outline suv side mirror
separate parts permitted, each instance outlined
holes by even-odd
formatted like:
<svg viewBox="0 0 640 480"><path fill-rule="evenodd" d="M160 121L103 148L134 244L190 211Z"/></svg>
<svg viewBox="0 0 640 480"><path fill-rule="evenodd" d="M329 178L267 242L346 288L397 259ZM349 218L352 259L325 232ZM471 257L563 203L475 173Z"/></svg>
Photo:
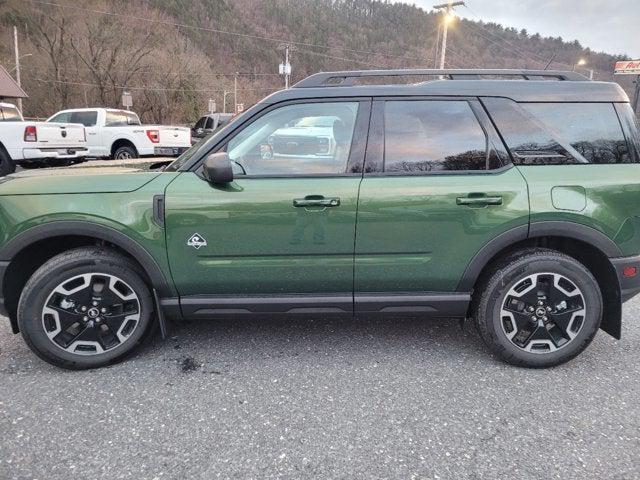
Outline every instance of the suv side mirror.
<svg viewBox="0 0 640 480"><path fill-rule="evenodd" d="M204 162L203 171L204 177L209 183L216 184L224 184L231 183L234 178L232 166L231 162L226 152L220 152L209 155Z"/></svg>

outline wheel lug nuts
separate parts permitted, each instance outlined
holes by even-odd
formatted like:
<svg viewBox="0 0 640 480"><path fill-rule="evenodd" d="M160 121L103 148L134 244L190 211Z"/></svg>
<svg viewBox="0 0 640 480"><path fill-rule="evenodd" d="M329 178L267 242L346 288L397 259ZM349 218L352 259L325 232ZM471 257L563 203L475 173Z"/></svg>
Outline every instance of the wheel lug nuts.
<svg viewBox="0 0 640 480"><path fill-rule="evenodd" d="M532 306L530 306L526 309L530 312L533 312L534 311L534 307Z"/></svg>
<svg viewBox="0 0 640 480"><path fill-rule="evenodd" d="M84 322L88 321L88 317L86 316L84 316L83 319L83 321L86 321Z"/></svg>
<svg viewBox="0 0 640 480"><path fill-rule="evenodd" d="M87 309L87 308L86 306L82 306L81 309L84 313Z"/></svg>
<svg viewBox="0 0 640 480"><path fill-rule="evenodd" d="M546 309L547 312L549 312L553 309L551 307L547 306Z"/></svg>
<svg viewBox="0 0 640 480"><path fill-rule="evenodd" d="M540 306L541 306L545 303L541 300L540 300L536 303Z"/></svg>
<svg viewBox="0 0 640 480"><path fill-rule="evenodd" d="M102 308L101 311L101 313L104 313L102 314L106 313L107 309L106 311L106 308Z"/></svg>
<svg viewBox="0 0 640 480"><path fill-rule="evenodd" d="M545 323L548 319L546 316L543 316L542 319Z"/></svg>
<svg viewBox="0 0 640 480"><path fill-rule="evenodd" d="M532 322L537 322L537 318L536 316L532 316L531 319Z"/></svg>
<svg viewBox="0 0 640 480"><path fill-rule="evenodd" d="M98 302L97 301L93 301L92 304L93 306L97 306L98 304Z"/></svg>

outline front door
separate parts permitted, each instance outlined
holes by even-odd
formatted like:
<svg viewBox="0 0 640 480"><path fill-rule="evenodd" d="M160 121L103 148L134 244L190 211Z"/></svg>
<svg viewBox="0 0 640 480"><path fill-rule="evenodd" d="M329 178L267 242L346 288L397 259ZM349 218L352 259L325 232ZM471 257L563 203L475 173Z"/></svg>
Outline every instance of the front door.
<svg viewBox="0 0 640 480"><path fill-rule="evenodd" d="M198 171L181 173L167 188L165 200L167 243L172 274L180 295L185 316L201 316L229 312L306 311L352 311L354 241L358 190L362 177L362 167L370 107L370 101L333 101L289 104L271 109L238 132L234 132L224 147L234 167L234 182L223 187L207 183Z"/></svg>
<svg viewBox="0 0 640 480"><path fill-rule="evenodd" d="M356 310L361 297L361 311L374 310L382 305L376 298L375 292L394 292L418 299L422 293L426 303L433 292L455 292L466 268L474 256L486 243L507 230L528 224L529 208L526 183L519 171L510 164L500 140L478 101L473 99L424 99L410 100L391 99L374 102L370 139L360 196L357 229L355 268Z"/></svg>

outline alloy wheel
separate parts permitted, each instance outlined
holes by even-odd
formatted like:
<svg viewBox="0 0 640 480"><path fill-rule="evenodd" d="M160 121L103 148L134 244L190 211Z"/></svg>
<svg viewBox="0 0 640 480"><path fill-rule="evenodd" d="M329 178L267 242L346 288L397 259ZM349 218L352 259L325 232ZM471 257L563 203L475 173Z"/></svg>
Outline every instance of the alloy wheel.
<svg viewBox="0 0 640 480"><path fill-rule="evenodd" d="M503 333L517 347L530 353L549 353L565 347L577 336L583 325L586 313L586 306L583 293L570 279L558 273L536 273L517 280L506 294L501 304L500 321Z"/></svg>
<svg viewBox="0 0 640 480"><path fill-rule="evenodd" d="M56 346L70 353L85 355L95 355L109 351L125 343L132 335L140 322L141 307L138 295L126 282L114 275L99 273L89 273L72 277L59 284L48 297L42 311L42 325L47 336Z"/></svg>

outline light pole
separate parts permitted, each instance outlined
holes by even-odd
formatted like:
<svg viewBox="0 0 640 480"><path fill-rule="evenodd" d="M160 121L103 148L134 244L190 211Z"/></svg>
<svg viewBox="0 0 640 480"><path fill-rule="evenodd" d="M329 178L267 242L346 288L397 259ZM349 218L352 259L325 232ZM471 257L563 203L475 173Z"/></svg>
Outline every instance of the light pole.
<svg viewBox="0 0 640 480"><path fill-rule="evenodd" d="M432 8L443 11L443 29L439 68L444 70L445 66L445 62L448 30L448 26L455 18L453 11L453 7L458 6L464 6L466 2L462 1L458 1L454 2L449 2L445 4L436 5Z"/></svg>
<svg viewBox="0 0 640 480"><path fill-rule="evenodd" d="M587 63L587 62L584 58L580 58L578 61L573 64L573 71L576 71L576 66L584 67ZM594 72L593 69L588 69L589 71L589 79L593 81L593 76Z"/></svg>

